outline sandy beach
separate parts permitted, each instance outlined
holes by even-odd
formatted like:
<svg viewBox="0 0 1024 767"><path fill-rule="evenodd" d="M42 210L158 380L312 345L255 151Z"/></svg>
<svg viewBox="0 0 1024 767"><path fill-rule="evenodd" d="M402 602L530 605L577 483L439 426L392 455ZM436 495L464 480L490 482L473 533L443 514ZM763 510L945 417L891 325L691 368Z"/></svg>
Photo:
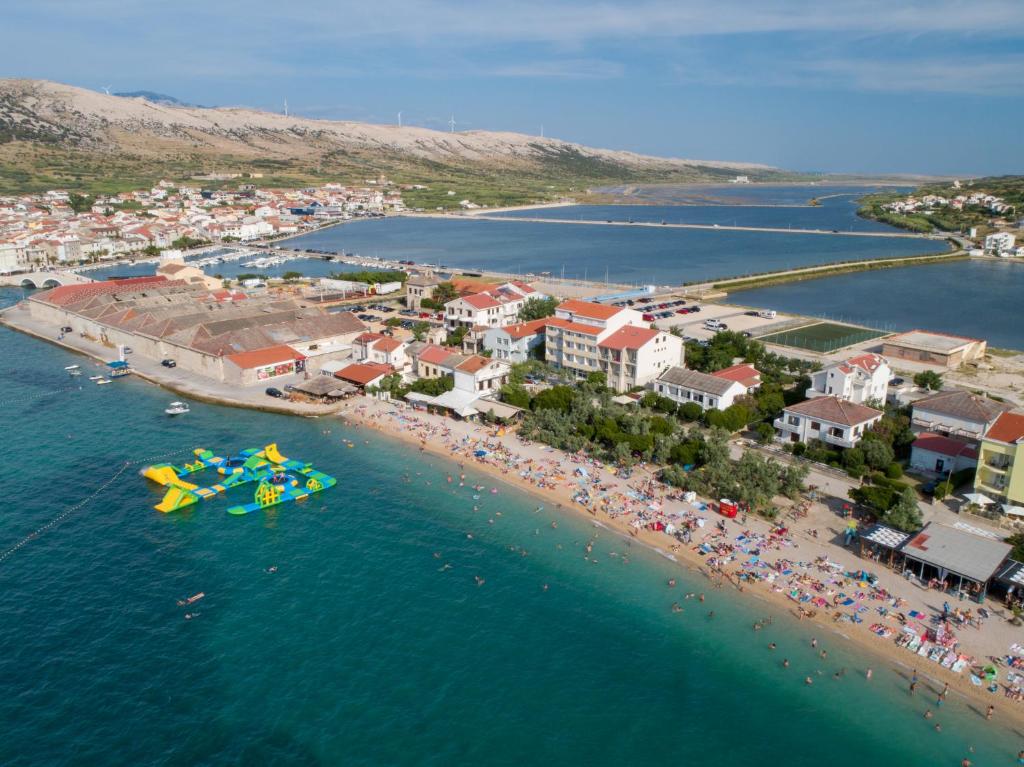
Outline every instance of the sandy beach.
<svg viewBox="0 0 1024 767"><path fill-rule="evenodd" d="M846 524L832 514L834 531L820 530L820 513L831 514L823 504L805 519L779 516L786 531L780 534L777 525L755 516L726 520L710 509L682 501L677 490L658 483L646 468L635 469L630 479L622 479L589 459L565 454L541 444L524 442L512 431L443 418L395 403L359 398L344 407L340 416L351 425L376 431L454 462L440 472L456 483L463 467L483 471L540 499L548 522L555 524L560 513L573 513L589 519L599 527L643 544L672 562L707 579L707 599L711 601L723 590L758 599L808 625L808 639L854 642L907 679L908 689L915 670L920 680L917 692L923 711L948 682L950 694L964 695L982 720L988 705L996 706L996 724L1024 724L1024 707L1008 696L1013 670L999 665L999 685L996 693L970 682L971 671L1009 654L1018 631L992 610L987 620L975 617L972 626L956 628L959 652L972 657L959 674L895 644L900 632L899 614L929 613L948 596L919 587L877 564L824 541ZM689 544L647 526L665 518L689 529ZM864 568L879 577L874 589L843 575ZM749 567L750 550L761 564L759 572ZM884 639L871 631L874 626L892 633ZM963 609L977 604L962 602L953 607ZM739 554L743 542L749 543L746 552Z"/></svg>

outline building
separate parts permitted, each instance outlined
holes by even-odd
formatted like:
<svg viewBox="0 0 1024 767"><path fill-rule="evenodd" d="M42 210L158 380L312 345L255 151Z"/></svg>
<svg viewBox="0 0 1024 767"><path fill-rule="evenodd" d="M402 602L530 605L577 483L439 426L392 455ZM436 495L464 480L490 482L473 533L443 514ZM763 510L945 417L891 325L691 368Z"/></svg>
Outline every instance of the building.
<svg viewBox="0 0 1024 767"><path fill-rule="evenodd" d="M593 372L602 372L600 342L622 327L629 325L647 327L640 313L633 310L578 300L568 300L558 306L554 317L547 320L545 339L545 360L556 368L571 370L581 379Z"/></svg>
<svg viewBox="0 0 1024 767"><path fill-rule="evenodd" d="M373 362L352 363L334 373L334 377L351 384L364 391L369 387L379 386L383 379L396 371L389 365Z"/></svg>
<svg viewBox="0 0 1024 767"><path fill-rule="evenodd" d="M451 374L455 364L465 359L456 348L432 344L423 344L422 346L408 350L408 356L412 363L412 373L416 378L433 379ZM456 362L448 363L453 358L459 358Z"/></svg>
<svg viewBox="0 0 1024 767"><path fill-rule="evenodd" d="M984 249L985 253L995 255L1003 255L1008 253L1013 249L1015 242L1015 236L1008 232L997 232L986 236L984 242Z"/></svg>
<svg viewBox="0 0 1024 767"><path fill-rule="evenodd" d="M531 358L532 354L544 344L548 319L545 318L496 328L489 328L483 332L483 348L492 352L492 358L506 360L512 362L524 362Z"/></svg>
<svg viewBox="0 0 1024 767"><path fill-rule="evenodd" d="M947 368L956 368L965 363L981 359L985 356L987 343L983 340L919 330L914 330L891 336L883 340L882 354L892 359L899 359Z"/></svg>
<svg viewBox="0 0 1024 767"><path fill-rule="evenodd" d="M979 455L977 445L970 441L946 436L932 432L926 432L919 435L912 445L910 467L920 472L940 474L948 474L976 467Z"/></svg>
<svg viewBox="0 0 1024 767"><path fill-rule="evenodd" d="M267 348L227 355L223 380L227 383L232 383L242 386L251 386L259 384L272 384L274 380L305 371L305 357L287 345L277 345Z"/></svg>
<svg viewBox="0 0 1024 767"><path fill-rule="evenodd" d="M717 371L711 374L715 377L737 382L741 384L745 389L747 394L752 394L760 388L761 384L761 374L754 366L748 363L741 363Z"/></svg>
<svg viewBox="0 0 1024 767"><path fill-rule="evenodd" d="M1011 408L1007 405L959 388L938 392L918 400L912 405L911 428L917 434L930 431L945 436L967 439L977 444L999 416Z"/></svg>
<svg viewBox="0 0 1024 767"><path fill-rule="evenodd" d="M407 344L392 337L376 333L366 332L356 337L352 345L354 360L358 362L373 362L390 365L397 370L402 370L407 364L405 352Z"/></svg>
<svg viewBox="0 0 1024 767"><path fill-rule="evenodd" d="M811 374L811 387L806 390L806 396L810 398L826 396L835 396L845 400L859 404L872 402L885 403L888 383L892 376L892 372L886 360L878 354L865 353L831 365Z"/></svg>
<svg viewBox="0 0 1024 767"><path fill-rule="evenodd" d="M475 393L479 397L499 390L508 383L511 367L507 361L490 359L477 355L473 355L458 362L452 369L455 390Z"/></svg>
<svg viewBox="0 0 1024 767"><path fill-rule="evenodd" d="M1005 412L1000 414L986 432L981 443L974 486L976 491L1010 504L1024 506L1024 412Z"/></svg>
<svg viewBox="0 0 1024 767"><path fill-rule="evenodd" d="M223 280L207 275L203 270L180 261L172 261L168 260L160 262L155 274L166 276L170 280L178 279L189 283L200 284L211 290L217 290L223 287Z"/></svg>
<svg viewBox="0 0 1024 767"><path fill-rule="evenodd" d="M618 392L625 392L635 387L644 386L655 379L664 370L683 363L684 347L682 339L666 331L633 325L625 325L612 332L598 342L599 365L606 378L606 385Z"/></svg>
<svg viewBox="0 0 1024 767"><path fill-rule="evenodd" d="M463 328L470 330L480 327L498 327L515 324L524 303L530 298L541 298L545 297L524 283L516 281L502 284L496 288L457 298L445 304L445 326L451 332Z"/></svg>
<svg viewBox="0 0 1024 767"><path fill-rule="evenodd" d="M652 389L658 394L669 398L681 405L690 402L696 403L703 410L711 409L724 410L734 404L736 399L747 394L749 390L741 382L677 366L673 366L662 372L652 384Z"/></svg>
<svg viewBox="0 0 1024 767"><path fill-rule="evenodd" d="M434 289L439 285L442 281L432 273L411 275L406 282L406 304L408 308L418 311L422 310L422 300L425 298L432 299Z"/></svg>
<svg viewBox="0 0 1024 767"><path fill-rule="evenodd" d="M774 421L777 439L786 442L801 442L806 443L816 440L842 448L854 447L869 428L883 417L883 412L866 406L840 399L834 396L825 396L806 400L785 408L782 415Z"/></svg>

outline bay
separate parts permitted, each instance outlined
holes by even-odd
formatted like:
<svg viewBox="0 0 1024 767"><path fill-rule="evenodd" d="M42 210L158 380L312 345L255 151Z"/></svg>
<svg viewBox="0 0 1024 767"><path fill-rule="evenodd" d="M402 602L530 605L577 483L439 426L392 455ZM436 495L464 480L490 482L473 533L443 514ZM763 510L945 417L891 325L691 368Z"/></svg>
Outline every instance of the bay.
<svg viewBox="0 0 1024 767"><path fill-rule="evenodd" d="M0 562L0 689L0 763L7 765L129 764L650 764L785 765L957 764L973 745L975 765L1009 765L1017 749L1015 738L954 699L941 711L942 734L920 716L928 701L906 695L906 679L816 628L830 659L824 664L809 646L809 628L754 600L709 589L706 581L577 517L536 509L537 500L468 471L468 480L498 487L481 502L444 480L453 465L335 421L273 415L192 402L192 413L172 420L161 412L172 395L135 379L101 387L68 379L62 368L83 358L0 327L5 357L0 369L9 451L0 528L0 553L26 542ZM151 509L162 493L136 474L142 465L161 456L181 462L197 446L225 452L270 443L339 477L339 486L309 502L239 518L224 511L242 492L169 516ZM668 608L684 592L708 590L708 601L676 615ZM773 625L755 634L751 622L774 611ZM175 602L200 590L208 596L188 609ZM596 564L584 558L583 545L593 537ZM873 681L863 679L867 664L876 665Z"/></svg>

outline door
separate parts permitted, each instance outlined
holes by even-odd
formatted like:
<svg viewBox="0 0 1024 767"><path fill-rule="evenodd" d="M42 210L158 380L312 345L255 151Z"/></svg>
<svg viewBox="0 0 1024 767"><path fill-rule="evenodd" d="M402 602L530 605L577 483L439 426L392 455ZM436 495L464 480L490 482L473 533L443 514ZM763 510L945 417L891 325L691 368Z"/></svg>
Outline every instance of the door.
<svg viewBox="0 0 1024 767"><path fill-rule="evenodd" d="M936 459L935 471L938 473L942 473L944 469L944 459Z"/></svg>

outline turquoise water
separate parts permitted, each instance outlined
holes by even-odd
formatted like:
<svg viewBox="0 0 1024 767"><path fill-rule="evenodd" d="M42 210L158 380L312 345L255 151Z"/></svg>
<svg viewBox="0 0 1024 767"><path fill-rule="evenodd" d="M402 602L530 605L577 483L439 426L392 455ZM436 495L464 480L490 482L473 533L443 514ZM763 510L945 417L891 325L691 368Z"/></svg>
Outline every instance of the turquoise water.
<svg viewBox="0 0 1024 767"><path fill-rule="evenodd" d="M292 418L192 403L192 414L171 420L161 412L172 396L136 380L70 390L62 367L82 359L0 327L5 360L0 369L10 457L2 488L8 501L0 518L0 553L100 488L127 462L203 445L224 452L277 440L285 454L307 460L340 478L340 486L308 503L235 518L224 511L242 493L166 516L150 508L161 495L130 467L95 498L0 561L0 718L0 764L276 764L417 765L622 764L808 765L957 765L973 743L975 765L1011 765L1018 741L954 700L943 709L941 735L920 717L926 697L908 698L905 679L877 663L871 683L862 676L867 661L819 628L814 629L830 657L823 663L807 645L811 629L756 601L716 592L695 572L668 589L671 564L579 519L535 510L538 501L500 485L475 514L469 492L444 481L452 466L327 419ZM686 590L709 591L705 606L690 600L681 616L668 609ZM190 609L175 601L201 590L208 596ZM756 635L750 624L770 612L777 620ZM582 547L595 534L595 563L584 559Z"/></svg>
<svg viewBox="0 0 1024 767"><path fill-rule="evenodd" d="M1024 350L1024 324L1019 321L1021 298L1024 294L1024 264L985 260L967 260L943 264L935 264L840 275L733 293L729 300L746 305L860 323L889 330L919 328L986 339L991 346Z"/></svg>
<svg viewBox="0 0 1024 767"><path fill-rule="evenodd" d="M676 284L848 260L913 255L946 250L945 244L920 239L682 229L439 218L392 217L347 224L303 235L286 241L292 247L354 252L359 255L437 264L455 268L492 270L519 274L549 272L569 278L603 279L606 273L612 282L647 284ZM635 206L635 221L650 212L643 206ZM629 209L620 209L619 216L629 218ZM563 215L571 217L572 208L563 208Z"/></svg>

